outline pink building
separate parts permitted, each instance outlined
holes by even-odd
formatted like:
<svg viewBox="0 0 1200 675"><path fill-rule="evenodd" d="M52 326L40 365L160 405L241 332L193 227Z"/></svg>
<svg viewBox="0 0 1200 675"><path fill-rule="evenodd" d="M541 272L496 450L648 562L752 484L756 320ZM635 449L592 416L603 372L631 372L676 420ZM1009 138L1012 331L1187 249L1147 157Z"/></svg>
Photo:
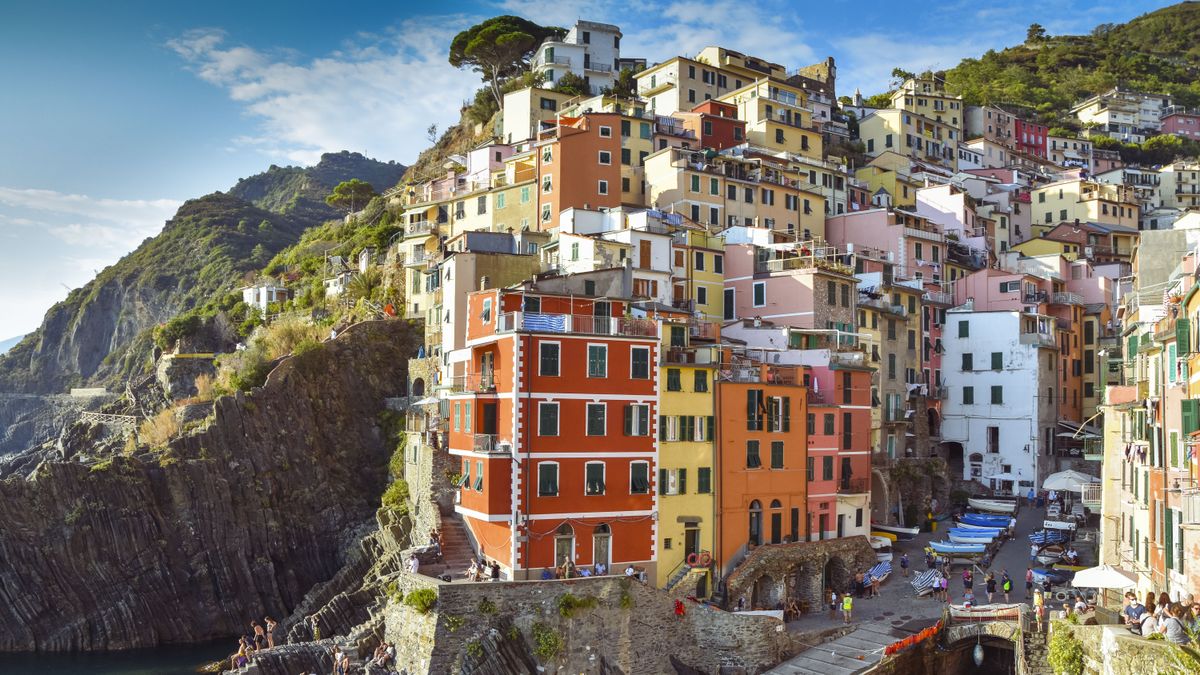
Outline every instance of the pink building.
<svg viewBox="0 0 1200 675"><path fill-rule="evenodd" d="M890 254L896 277L902 279L916 279L935 282L941 282L943 265L946 260L946 239L940 227L926 218L914 213L888 208L877 208L864 211L833 216L826 219L826 238L832 245L848 250L847 245L863 246Z"/></svg>
<svg viewBox="0 0 1200 675"><path fill-rule="evenodd" d="M1162 134L1172 134L1194 140L1200 140L1200 109L1189 110L1180 106L1171 106L1165 110L1161 120Z"/></svg>
<svg viewBox="0 0 1200 675"><path fill-rule="evenodd" d="M838 251L828 246L815 246L813 242L797 242L788 244L775 244L769 249L753 243L726 244L724 300L726 320L758 318L797 328L834 329L853 332L857 299L856 279L851 268L837 261Z"/></svg>

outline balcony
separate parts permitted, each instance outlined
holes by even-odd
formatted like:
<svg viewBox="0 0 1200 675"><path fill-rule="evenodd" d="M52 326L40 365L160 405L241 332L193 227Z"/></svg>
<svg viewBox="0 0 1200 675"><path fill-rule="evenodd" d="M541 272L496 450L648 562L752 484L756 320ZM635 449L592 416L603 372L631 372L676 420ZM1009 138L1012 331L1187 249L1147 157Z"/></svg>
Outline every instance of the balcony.
<svg viewBox="0 0 1200 675"><path fill-rule="evenodd" d="M432 232L436 229L437 225L431 221L425 220L409 223L405 225L404 232L406 237L411 237L419 235L426 235Z"/></svg>
<svg viewBox="0 0 1200 675"><path fill-rule="evenodd" d="M936 242L945 242L945 236L939 232L909 227L903 229L904 236Z"/></svg>
<svg viewBox="0 0 1200 675"><path fill-rule="evenodd" d="M596 72L609 73L613 72L613 66L610 64L598 63L593 61L589 61L584 63L584 69Z"/></svg>
<svg viewBox="0 0 1200 675"><path fill-rule="evenodd" d="M723 363L717 375L717 381L723 381L741 383L765 383L789 385L794 385L798 383L797 368L792 366L777 366L741 365L726 366Z"/></svg>
<svg viewBox="0 0 1200 675"><path fill-rule="evenodd" d="M1180 496L1180 501L1182 508L1182 525L1200 525L1200 490L1193 488L1182 492Z"/></svg>
<svg viewBox="0 0 1200 675"><path fill-rule="evenodd" d="M652 338L658 336L658 324L655 320L583 315L553 314L519 312L502 313L498 317L496 333L508 333L521 331L545 333L568 333Z"/></svg>
<svg viewBox="0 0 1200 675"><path fill-rule="evenodd" d="M906 306L893 304L886 298L864 298L860 297L859 304L860 307L871 307L898 315L906 318L907 314Z"/></svg>
<svg viewBox="0 0 1200 675"><path fill-rule="evenodd" d="M423 265L430 260L432 260L433 256L424 250L416 252L410 252L406 254L404 262L405 266Z"/></svg>
<svg viewBox="0 0 1200 675"><path fill-rule="evenodd" d="M924 294L923 298L926 303L939 304L949 306L954 305L954 297L952 293L946 292L928 291Z"/></svg>
<svg viewBox="0 0 1200 675"><path fill-rule="evenodd" d="M495 392L500 371L492 370L449 378L448 386L450 393L482 393Z"/></svg>
<svg viewBox="0 0 1200 675"><path fill-rule="evenodd" d="M1033 345L1040 347L1051 348L1057 347L1057 342L1054 335L1046 333L1024 333L1019 336L1019 340L1020 344Z"/></svg>
<svg viewBox="0 0 1200 675"><path fill-rule="evenodd" d="M797 256L759 261L755 261L755 273L764 273L803 270L824 270L849 276L853 275L853 268L830 260L808 256Z"/></svg>
<svg viewBox="0 0 1200 675"><path fill-rule="evenodd" d="M507 455L511 454L512 445L511 440L501 437L495 434L474 434L472 448L474 452L490 454Z"/></svg>
<svg viewBox="0 0 1200 675"><path fill-rule="evenodd" d="M867 478L852 478L848 479L843 479L838 483L837 492L839 495L860 494L867 494L869 491L869 483Z"/></svg>
<svg viewBox="0 0 1200 675"><path fill-rule="evenodd" d="M693 321L689 323L689 336L693 339L708 341L714 341L719 339L720 335L720 322Z"/></svg>
<svg viewBox="0 0 1200 675"><path fill-rule="evenodd" d="M650 96L668 89L676 85L676 75L672 73L657 73L642 81L639 81L638 88L638 95L642 97Z"/></svg>
<svg viewBox="0 0 1200 675"><path fill-rule="evenodd" d="M569 66L571 65L571 61L570 57L560 56L547 57L543 55L536 59L535 64L539 66L548 65L556 65Z"/></svg>
<svg viewBox="0 0 1200 675"><path fill-rule="evenodd" d="M1081 500L1085 507L1093 509L1100 507L1103 490L1102 489L1103 483L1087 483L1082 486L1082 498Z"/></svg>
<svg viewBox="0 0 1200 675"><path fill-rule="evenodd" d="M1049 301L1049 295L1044 291L1036 291L1038 292L1028 293L1028 292L1023 295L1023 302L1027 304L1037 304Z"/></svg>
<svg viewBox="0 0 1200 675"><path fill-rule="evenodd" d="M901 408L885 408L883 411L883 421L891 423L905 423L909 421L905 410Z"/></svg>
<svg viewBox="0 0 1200 675"><path fill-rule="evenodd" d="M1057 304L1082 305L1084 304L1082 296L1074 293L1066 292L1057 292L1052 295L1052 303Z"/></svg>
<svg viewBox="0 0 1200 675"><path fill-rule="evenodd" d="M671 117L657 116L655 128L657 133L667 135L691 139L695 138L694 133L683 126L682 122Z"/></svg>

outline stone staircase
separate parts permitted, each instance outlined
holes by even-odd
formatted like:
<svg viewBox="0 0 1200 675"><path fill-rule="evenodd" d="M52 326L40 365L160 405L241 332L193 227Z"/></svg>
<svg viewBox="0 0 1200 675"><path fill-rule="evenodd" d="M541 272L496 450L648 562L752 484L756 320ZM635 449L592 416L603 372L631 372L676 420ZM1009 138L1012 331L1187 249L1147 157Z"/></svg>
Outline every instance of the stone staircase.
<svg viewBox="0 0 1200 675"><path fill-rule="evenodd" d="M460 517L456 514L443 511L441 515L442 558L448 574L457 579L466 571L475 557L475 553L471 545L466 526Z"/></svg>
<svg viewBox="0 0 1200 675"><path fill-rule="evenodd" d="M885 646L912 634L905 631L871 622L864 622L854 631L840 638L811 648L767 671L768 675L851 675L871 668L883 658L882 651Z"/></svg>
<svg viewBox="0 0 1200 675"><path fill-rule="evenodd" d="M1023 637L1026 668L1024 675L1053 675L1053 671L1048 661L1048 654L1047 633L1037 632L1034 626L1029 630L1023 633Z"/></svg>

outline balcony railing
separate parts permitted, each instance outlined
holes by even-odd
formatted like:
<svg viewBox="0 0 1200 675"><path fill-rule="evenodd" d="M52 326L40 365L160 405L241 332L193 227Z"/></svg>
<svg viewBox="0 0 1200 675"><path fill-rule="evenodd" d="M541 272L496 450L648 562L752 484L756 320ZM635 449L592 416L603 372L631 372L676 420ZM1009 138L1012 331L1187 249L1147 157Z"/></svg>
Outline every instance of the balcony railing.
<svg viewBox="0 0 1200 675"><path fill-rule="evenodd" d="M924 300L928 303L950 305L954 305L954 297L952 293L947 292L927 291L924 295Z"/></svg>
<svg viewBox="0 0 1200 675"><path fill-rule="evenodd" d="M692 339L709 340L717 340L720 336L720 322L693 321L689 323L689 334Z"/></svg>
<svg viewBox="0 0 1200 675"><path fill-rule="evenodd" d="M718 372L717 377L718 381L724 381L742 383L767 383L793 385L799 381L795 367L769 366L728 366L722 365Z"/></svg>
<svg viewBox="0 0 1200 675"><path fill-rule="evenodd" d="M908 418L904 409L900 408L885 408L883 411L884 422L907 422Z"/></svg>
<svg viewBox="0 0 1200 675"><path fill-rule="evenodd" d="M495 391L500 372L495 370L469 374L450 378L448 383L450 392L455 393L479 393Z"/></svg>
<svg viewBox="0 0 1200 675"><path fill-rule="evenodd" d="M1054 336L1047 333L1026 333L1019 336L1020 344L1036 345L1042 347L1057 347L1057 342Z"/></svg>
<svg viewBox="0 0 1200 675"><path fill-rule="evenodd" d="M1100 505L1102 496L1102 483L1087 483L1082 486L1082 501L1085 506L1092 507L1097 507Z"/></svg>
<svg viewBox="0 0 1200 675"><path fill-rule="evenodd" d="M483 453L508 454L511 452L511 440L499 436L495 434L473 434L473 452Z"/></svg>
<svg viewBox="0 0 1200 675"><path fill-rule="evenodd" d="M1023 296L1023 303L1035 304L1049 301L1049 296L1044 290L1031 293L1025 293Z"/></svg>
<svg viewBox="0 0 1200 675"><path fill-rule="evenodd" d="M420 251L416 252L410 252L406 254L404 261L404 265L410 265L423 264L432 259L433 256L424 251Z"/></svg>
<svg viewBox="0 0 1200 675"><path fill-rule="evenodd" d="M571 65L571 61L570 57L564 56L559 56L547 57L543 55L537 59L537 64L542 65L558 65L569 66Z"/></svg>
<svg viewBox="0 0 1200 675"><path fill-rule="evenodd" d="M1077 294L1068 292L1055 292L1052 297L1052 302L1056 304L1060 304L1083 305L1083 297Z"/></svg>
<svg viewBox="0 0 1200 675"><path fill-rule="evenodd" d="M638 83L638 96L645 96L675 86L676 82L676 75L668 73L667 74L659 73Z"/></svg>
<svg viewBox="0 0 1200 675"><path fill-rule="evenodd" d="M584 315L554 314L521 312L499 314L496 333L520 331L551 333L566 333L642 337L656 337L658 333L658 326L656 321L648 319L633 319L621 317L608 317Z"/></svg>
<svg viewBox="0 0 1200 675"><path fill-rule="evenodd" d="M599 63L594 61L590 61L584 65L584 69L599 72L612 72L613 68L612 64Z"/></svg>
<svg viewBox="0 0 1200 675"><path fill-rule="evenodd" d="M864 494L868 492L869 484L867 478L844 478L838 483L837 490L838 494Z"/></svg>
<svg viewBox="0 0 1200 675"><path fill-rule="evenodd" d="M423 220L406 224L404 230L406 236L413 236L423 234L427 234L431 232L436 228L436 224L427 220Z"/></svg>

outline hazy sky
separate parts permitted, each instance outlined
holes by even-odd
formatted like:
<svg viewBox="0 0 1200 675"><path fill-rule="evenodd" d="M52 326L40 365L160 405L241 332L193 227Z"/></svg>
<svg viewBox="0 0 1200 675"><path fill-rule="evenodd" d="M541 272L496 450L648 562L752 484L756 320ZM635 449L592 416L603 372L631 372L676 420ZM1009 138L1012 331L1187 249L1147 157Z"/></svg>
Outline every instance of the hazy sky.
<svg viewBox="0 0 1200 675"><path fill-rule="evenodd" d="M960 58L1022 41L1028 24L1037 21L1053 34L1086 32L1099 23L1123 21L1171 2L1045 0L1031 9L1016 3L962 0L925 6L867 0L802 4L780 0L691 0L659 3L504 0L493 2L225 2L4 2L0 10L0 245L0 340L34 329L48 307L158 230L182 200L225 188L271 164L308 164L325 151L354 150L382 160L412 161L425 144L426 126L453 124L461 104L479 84L477 75L449 67L445 50L454 33L488 16L512 12L546 24L567 25L580 18L616 23L623 28L622 54L658 60L717 44L796 67L834 55L839 68L838 93L881 91L894 65L913 70L954 65Z"/></svg>

